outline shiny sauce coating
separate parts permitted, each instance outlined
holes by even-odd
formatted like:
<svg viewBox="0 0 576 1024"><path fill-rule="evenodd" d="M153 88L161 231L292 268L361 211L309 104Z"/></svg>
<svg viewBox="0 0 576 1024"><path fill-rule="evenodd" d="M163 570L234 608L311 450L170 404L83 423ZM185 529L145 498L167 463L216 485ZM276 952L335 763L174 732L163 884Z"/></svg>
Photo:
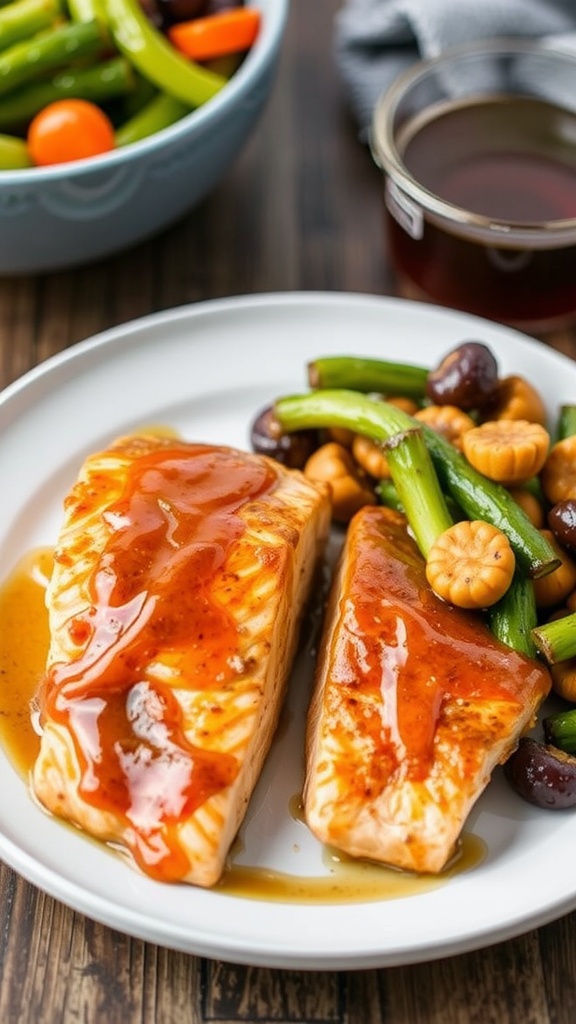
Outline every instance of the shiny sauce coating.
<svg viewBox="0 0 576 1024"><path fill-rule="evenodd" d="M40 739L33 726L35 715L35 697L44 671L48 646L48 631L45 589L52 570L53 550L47 548L28 551L0 587L0 617L5 627L0 634L0 741L10 760L23 779L27 779L38 754ZM328 874L312 876L280 873L266 867L251 867L236 863L236 844L216 889L220 894L247 899L309 904L336 904L395 899L416 896L448 883L451 877L476 868L488 854L484 842L476 835L464 832L457 858L439 875L421 875L390 869L361 860L354 860L327 847L322 855ZM300 793L293 796L286 811L304 827L302 798ZM237 843L240 854L243 845Z"/></svg>
<svg viewBox="0 0 576 1024"><path fill-rule="evenodd" d="M347 758L343 758L339 769L353 792L365 788L375 795L396 771L401 770L404 778L416 782L427 779L436 755L436 743L439 726L448 727L448 713L458 741L459 770L466 777L474 775L484 751L468 723L466 707L471 704L493 705L493 715L515 715L524 702L547 693L551 682L544 667L497 642L478 616L442 602L427 586L423 561L400 516L380 509L364 510L363 543L359 544L354 568L349 571L344 608L340 609L344 626L331 654L331 678L337 685L333 699L340 702L343 722L354 722ZM362 772L354 759L360 730L378 753Z"/></svg>
<svg viewBox="0 0 576 1024"><path fill-rule="evenodd" d="M239 767L232 753L197 748L186 738L181 707L170 683L160 681L154 664L170 665L171 681L179 688L224 687L234 676L233 659L238 650L237 626L225 607L213 600L210 584L244 529L240 508L273 488L277 476L268 464L225 450L171 441L127 461L121 497L104 507L107 541L95 560L88 584L91 603L67 622L68 634L79 652L74 659L51 664L40 690L41 716L67 728L73 737L81 772L80 795L88 804L124 818L127 840L138 863L150 874L163 879L178 878L187 868L174 834L174 828L208 799L234 781ZM80 486L69 497L69 515L85 513L91 490ZM54 558L69 559L66 547Z"/></svg>

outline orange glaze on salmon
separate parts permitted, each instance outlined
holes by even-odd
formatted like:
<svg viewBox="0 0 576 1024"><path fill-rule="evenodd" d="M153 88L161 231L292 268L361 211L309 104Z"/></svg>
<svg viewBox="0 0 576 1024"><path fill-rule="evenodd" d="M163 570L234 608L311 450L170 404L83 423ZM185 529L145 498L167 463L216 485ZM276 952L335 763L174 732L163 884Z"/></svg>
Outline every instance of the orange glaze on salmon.
<svg viewBox="0 0 576 1024"><path fill-rule="evenodd" d="M298 637L298 629L329 527L330 505L326 492L271 460L231 449L150 436L121 438L107 450L88 458L65 503L65 514L47 594L51 640L45 679L40 691L41 749L32 773L32 790L45 807L99 838L128 850L142 870L156 879L211 886L218 880L271 742Z"/></svg>
<svg viewBox="0 0 576 1024"><path fill-rule="evenodd" d="M467 815L489 781L493 769L510 755L522 733L533 724L537 709L551 687L547 669L496 641L477 615L456 609L437 598L426 583L424 561L406 530L404 517L383 508L367 507L356 514L349 527L327 615L315 690L308 721L305 814L310 829L321 841L354 855L421 872L440 872L452 855Z"/></svg>

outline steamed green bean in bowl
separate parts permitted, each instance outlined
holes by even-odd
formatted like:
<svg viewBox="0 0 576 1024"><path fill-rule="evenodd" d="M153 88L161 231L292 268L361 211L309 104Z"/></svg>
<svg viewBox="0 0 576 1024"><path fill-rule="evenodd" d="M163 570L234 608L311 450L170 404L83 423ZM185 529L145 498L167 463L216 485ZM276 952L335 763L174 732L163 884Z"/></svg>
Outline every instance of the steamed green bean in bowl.
<svg viewBox="0 0 576 1024"><path fill-rule="evenodd" d="M238 0L13 0L0 4L0 170L27 169L94 157L145 138L173 124L215 97L228 83L255 42L261 27L261 11Z"/></svg>
<svg viewBox="0 0 576 1024"><path fill-rule="evenodd" d="M225 82L213 96L193 108L149 81L134 65L128 53L112 51L107 74L127 75L134 84L119 95L98 102L113 123L116 145L107 151L88 158L28 167L11 167L0 167L0 274L7 276L41 273L85 265L121 251L145 239L150 239L194 210L206 196L222 185L252 133L257 130L275 82L289 8L289 0L244 0L259 16L259 31L253 44L247 52L201 63L183 60L185 67ZM103 60L85 57L77 60L73 73L99 78ZM72 63L69 58L66 68L45 76L40 85L60 76L60 85L70 86ZM23 133L19 137L13 124L0 129L1 134L22 152ZM146 29L160 37L164 54L169 43L148 15ZM15 90L0 96L0 108L15 99ZM176 106L181 111L185 105L187 113L171 121ZM79 85L72 80L72 97ZM132 23L122 19L126 32ZM137 0L130 0L134 11Z"/></svg>

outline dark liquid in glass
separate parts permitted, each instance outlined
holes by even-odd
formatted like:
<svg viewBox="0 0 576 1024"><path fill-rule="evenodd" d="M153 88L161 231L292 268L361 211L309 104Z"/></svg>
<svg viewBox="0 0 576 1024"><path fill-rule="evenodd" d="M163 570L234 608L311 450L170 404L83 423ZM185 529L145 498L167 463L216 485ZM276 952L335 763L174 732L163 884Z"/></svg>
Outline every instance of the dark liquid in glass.
<svg viewBox="0 0 576 1024"><path fill-rule="evenodd" d="M552 221L576 218L576 116L539 99L501 96L465 105L442 105L433 118L408 125L398 143L405 165L420 184L443 199L470 212L508 222L543 226ZM388 213L389 245L401 292L505 322L543 329L572 321L576 316L576 244L540 248L504 244L496 246L462 237L451 228L433 224L425 217L422 238L414 238Z"/></svg>

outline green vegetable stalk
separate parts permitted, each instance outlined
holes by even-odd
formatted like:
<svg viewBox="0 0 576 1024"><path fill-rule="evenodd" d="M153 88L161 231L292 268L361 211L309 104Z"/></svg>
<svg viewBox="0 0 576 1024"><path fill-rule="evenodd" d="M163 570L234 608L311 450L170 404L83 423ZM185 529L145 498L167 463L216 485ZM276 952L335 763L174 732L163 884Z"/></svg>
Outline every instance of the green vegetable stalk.
<svg viewBox="0 0 576 1024"><path fill-rule="evenodd" d="M538 649L549 664L553 664L570 659L576 655L576 613L571 613L561 618L536 626L532 631L532 637Z"/></svg>
<svg viewBox="0 0 576 1024"><path fill-rule="evenodd" d="M17 170L27 168L32 166L32 162L29 156L26 143L20 138L9 136L4 134L0 134L0 170Z"/></svg>
<svg viewBox="0 0 576 1024"><path fill-rule="evenodd" d="M31 39L19 42L0 53L0 95L4 95L12 90L45 74L69 65L79 58L92 57L102 54L109 41L105 30L95 22L76 23L68 22L40 33Z"/></svg>
<svg viewBox="0 0 576 1024"><path fill-rule="evenodd" d="M189 108L195 108L213 98L226 84L226 79L184 58L151 23L137 0L102 0L102 10L117 47L132 63L140 73L152 81L161 92L165 92L179 100Z"/></svg>
<svg viewBox="0 0 576 1024"><path fill-rule="evenodd" d="M315 391L304 395L281 399L276 404L276 413L282 428L289 432L301 428L331 426L342 426L380 441L385 440L394 434L413 430L417 425L424 438L442 487L470 519L484 519L505 533L514 551L519 568L532 578L537 578L558 567L559 561L553 548L546 539L533 525L527 516L505 488L487 479L475 470L453 445L426 425L414 420L392 405L370 399L353 391L332 390L328 391ZM442 503L451 524L444 498ZM394 454L387 451L388 460ZM412 524L410 514L407 508L406 513ZM398 481L393 479L399 493Z"/></svg>
<svg viewBox="0 0 576 1024"><path fill-rule="evenodd" d="M505 487L488 479L472 467L465 457L448 441L426 424L422 424L423 433L441 483L468 518L485 520L502 531L507 537L514 551L517 563L529 578L537 579L558 567L559 559L548 541L533 524Z"/></svg>
<svg viewBox="0 0 576 1024"><path fill-rule="evenodd" d="M132 143L149 136L174 123L190 112L190 108L174 97L165 93L161 93L156 96L141 110L117 129L115 136L116 146L120 147Z"/></svg>
<svg viewBox="0 0 576 1024"><path fill-rule="evenodd" d="M67 7L70 18L74 21L92 21L103 20L102 4L100 0L67 0Z"/></svg>
<svg viewBox="0 0 576 1024"><path fill-rule="evenodd" d="M154 97L158 95L158 89L131 66L135 78L134 87L126 94L123 100L122 109L124 120L128 120L146 107Z"/></svg>
<svg viewBox="0 0 576 1024"><path fill-rule="evenodd" d="M300 429L336 426L351 429L378 442L385 442L386 454L395 488L419 547L425 558L441 532L453 525L419 426L416 421L394 406L387 403L371 399L354 391L338 390L325 390L280 399L275 403L274 414L282 431L289 432Z"/></svg>
<svg viewBox="0 0 576 1024"><path fill-rule="evenodd" d="M558 420L556 436L556 440L561 440L576 435L576 405L570 404L563 404L560 409Z"/></svg>
<svg viewBox="0 0 576 1024"><path fill-rule="evenodd" d="M381 502L385 506L401 513L405 511L398 494L396 487L391 479L381 479L376 485L376 493Z"/></svg>
<svg viewBox="0 0 576 1024"><path fill-rule="evenodd" d="M0 50L3 50L21 40L27 39L62 20L63 12L61 0L13 0L15 1L0 9Z"/></svg>
<svg viewBox="0 0 576 1024"><path fill-rule="evenodd" d="M519 566L529 577L537 578L553 570L559 563L554 551L548 542L533 525L504 487L489 480L475 470L451 444L426 425L422 424L422 431L443 488L470 519L484 519L506 534L512 546ZM313 387L325 386L329 379L332 388L353 388L367 392L389 391L389 385L394 391L399 380L395 374L405 377L407 383L424 388L428 372L422 368L391 363L381 360L350 357L326 357L309 364L309 376Z"/></svg>
<svg viewBox="0 0 576 1024"><path fill-rule="evenodd" d="M500 600L487 611L489 627L494 636L508 646L530 658L535 658L538 653L532 635L532 631L538 621L533 582L517 571L508 590Z"/></svg>
<svg viewBox="0 0 576 1024"><path fill-rule="evenodd" d="M422 433L419 428L412 428L392 436L385 446L387 460L400 503L404 508L407 519L424 558L428 557L430 550L443 532L454 524L443 495Z"/></svg>
<svg viewBox="0 0 576 1024"><path fill-rule="evenodd" d="M97 65L60 72L53 77L44 81L32 82L0 98L0 129L7 130L24 126L48 103L67 97L79 98L98 103L128 93L134 88L135 74L129 62L123 57L115 57Z"/></svg>
<svg viewBox="0 0 576 1024"><path fill-rule="evenodd" d="M558 712L543 719L543 726L546 742L570 754L576 754L576 708Z"/></svg>
<svg viewBox="0 0 576 1024"><path fill-rule="evenodd" d="M344 388L365 393L373 392L388 395L402 395L414 398L423 398L429 370L419 366L360 357L331 356L318 358L308 364L308 375L310 386L315 390Z"/></svg>

